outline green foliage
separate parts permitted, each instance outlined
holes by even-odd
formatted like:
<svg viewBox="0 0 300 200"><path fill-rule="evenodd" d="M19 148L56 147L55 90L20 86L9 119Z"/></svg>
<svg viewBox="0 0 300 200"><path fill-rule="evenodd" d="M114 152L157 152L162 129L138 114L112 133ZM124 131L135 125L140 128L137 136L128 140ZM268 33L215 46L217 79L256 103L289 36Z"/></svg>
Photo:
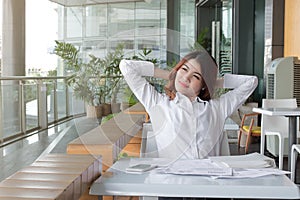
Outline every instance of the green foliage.
<svg viewBox="0 0 300 200"><path fill-rule="evenodd" d="M150 49L144 48L142 53L137 54L139 55L135 55L130 59L135 60L140 60L152 62L152 63L157 64L158 62L159 61L155 58L149 58L149 56L152 52L152 50Z"/></svg>
<svg viewBox="0 0 300 200"><path fill-rule="evenodd" d="M56 41L55 40L56 45L54 51L54 53L62 58L65 64L66 69L69 70L76 71L80 71L81 66L82 62L82 59L79 58L79 51L74 45L67 43Z"/></svg>
<svg viewBox="0 0 300 200"><path fill-rule="evenodd" d="M49 70L47 73L48 78L49 77L53 76L57 76L57 70Z"/></svg>
<svg viewBox="0 0 300 200"><path fill-rule="evenodd" d="M209 38L209 28L205 27L207 28L203 28L199 34L197 38L197 40L191 48L193 50L200 50L204 49L208 52L211 52L211 40Z"/></svg>
<svg viewBox="0 0 300 200"><path fill-rule="evenodd" d="M54 50L55 54L59 56L63 61L70 75L67 80L68 84L73 87L74 94L76 98L81 99L88 103L90 105L98 105L104 103L108 99L112 102L116 102L116 98L119 91L123 86L121 81L123 78L119 66L120 61L124 58L124 46L121 44L117 45L116 49L114 51L110 52L103 58L99 58L93 55L89 55L88 61L84 62L82 58L80 58L80 52L74 45L63 42L55 41L56 45ZM144 60L152 62L155 64L157 63L157 59L152 59L148 58L149 54L153 51L148 49L143 49L143 52L128 59ZM134 99L127 99L132 102Z"/></svg>
<svg viewBox="0 0 300 200"><path fill-rule="evenodd" d="M213 96L216 98L217 98L231 90L232 89L226 88L217 88L216 87L215 92Z"/></svg>
<svg viewBox="0 0 300 200"><path fill-rule="evenodd" d="M55 51L54 49L55 54L59 56L63 61L65 65L67 71L71 74L67 80L68 84L73 87L74 95L76 98L84 100L87 104L92 105L98 105L104 102L105 97L109 92L105 84L105 80L101 77L103 62L103 60L94 56L95 55L89 55L89 58L87 62L83 62L83 61L79 56L79 51L74 45L63 42L56 41Z"/></svg>
<svg viewBox="0 0 300 200"><path fill-rule="evenodd" d="M103 118L101 124L102 122L102 124L108 121L113 118L116 114L117 113L113 113L108 115L104 117Z"/></svg>
<svg viewBox="0 0 300 200"><path fill-rule="evenodd" d="M109 91L108 96L111 101L111 102L116 103L116 101L117 95L121 88L121 83L122 75L119 66L119 64L124 57L124 53L123 49L124 47L122 44L118 44L114 52L109 52L103 60L104 71L104 75L108 78L106 80L106 84L109 88Z"/></svg>
<svg viewBox="0 0 300 200"><path fill-rule="evenodd" d="M134 158L134 156L129 156L126 152L122 152L118 155L117 160L119 160L123 158Z"/></svg>

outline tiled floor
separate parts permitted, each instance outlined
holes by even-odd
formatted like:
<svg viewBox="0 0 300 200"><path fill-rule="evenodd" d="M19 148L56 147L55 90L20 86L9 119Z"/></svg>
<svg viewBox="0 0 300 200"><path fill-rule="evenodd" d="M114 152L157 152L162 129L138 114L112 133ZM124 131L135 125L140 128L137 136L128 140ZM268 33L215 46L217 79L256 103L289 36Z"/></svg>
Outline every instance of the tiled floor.
<svg viewBox="0 0 300 200"><path fill-rule="evenodd" d="M65 153L67 145L70 141L74 139L80 135L94 128L100 124L97 120L91 118L81 117L82 118L73 119L52 127L45 131L40 132L36 134L0 148L0 181L4 179L17 171L22 168L29 165L33 162L40 156L44 154L52 152L55 153ZM244 154L244 148L238 148L236 143L230 143L230 150L232 155L239 155ZM250 145L249 152L259 152L259 141ZM300 183L300 162L298 165L298 175L296 178L296 183ZM287 157L284 160L284 169L287 169Z"/></svg>

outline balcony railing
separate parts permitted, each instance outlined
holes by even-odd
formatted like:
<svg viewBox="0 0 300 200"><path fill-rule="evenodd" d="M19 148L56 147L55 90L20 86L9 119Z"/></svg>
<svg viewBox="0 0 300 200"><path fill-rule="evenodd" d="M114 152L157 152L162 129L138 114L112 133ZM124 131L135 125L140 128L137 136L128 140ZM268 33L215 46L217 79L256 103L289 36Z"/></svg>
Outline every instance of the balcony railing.
<svg viewBox="0 0 300 200"><path fill-rule="evenodd" d="M11 77L0 77L0 146L14 139L27 135L32 132L45 129L50 125L74 116L84 114L85 110L84 103L73 98L72 91L67 84L67 77L62 76L58 77L37 77L13 76Z"/></svg>

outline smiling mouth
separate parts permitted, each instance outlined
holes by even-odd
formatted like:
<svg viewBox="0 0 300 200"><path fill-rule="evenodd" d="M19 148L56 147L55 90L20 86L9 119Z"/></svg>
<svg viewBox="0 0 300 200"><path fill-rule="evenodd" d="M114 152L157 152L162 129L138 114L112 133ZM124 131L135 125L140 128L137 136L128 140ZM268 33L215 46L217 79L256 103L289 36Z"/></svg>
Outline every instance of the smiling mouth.
<svg viewBox="0 0 300 200"><path fill-rule="evenodd" d="M180 81L179 82L179 83L182 87L187 88L188 88L188 85Z"/></svg>

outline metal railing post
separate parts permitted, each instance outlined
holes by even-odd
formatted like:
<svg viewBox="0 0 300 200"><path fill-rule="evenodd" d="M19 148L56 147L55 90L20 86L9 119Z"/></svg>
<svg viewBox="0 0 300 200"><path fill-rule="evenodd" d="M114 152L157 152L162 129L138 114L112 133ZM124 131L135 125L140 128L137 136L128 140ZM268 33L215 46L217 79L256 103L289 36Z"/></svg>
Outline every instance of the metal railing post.
<svg viewBox="0 0 300 200"><path fill-rule="evenodd" d="M53 102L54 106L53 104L54 108L54 122L58 121L58 112L57 97L57 80L54 80L53 83L53 98L54 104Z"/></svg>
<svg viewBox="0 0 300 200"><path fill-rule="evenodd" d="M65 91L66 99L66 116L69 117L70 116L70 112L69 99L69 88L67 82L66 78L65 80L64 78L65 89L66 87Z"/></svg>
<svg viewBox="0 0 300 200"><path fill-rule="evenodd" d="M21 133L26 134L26 108L25 99L24 84L23 80L19 80L19 108L21 112L20 113L20 123Z"/></svg>
<svg viewBox="0 0 300 200"><path fill-rule="evenodd" d="M3 117L2 111L3 113L2 104L3 106L2 101L3 96L2 93L2 84L0 80L0 141L2 144L4 136L3 129L3 119L2 115Z"/></svg>
<svg viewBox="0 0 300 200"><path fill-rule="evenodd" d="M43 80L38 80L37 88L38 94L38 126L43 129L47 128L48 126L48 121L47 104L47 90L46 86L43 82Z"/></svg>

